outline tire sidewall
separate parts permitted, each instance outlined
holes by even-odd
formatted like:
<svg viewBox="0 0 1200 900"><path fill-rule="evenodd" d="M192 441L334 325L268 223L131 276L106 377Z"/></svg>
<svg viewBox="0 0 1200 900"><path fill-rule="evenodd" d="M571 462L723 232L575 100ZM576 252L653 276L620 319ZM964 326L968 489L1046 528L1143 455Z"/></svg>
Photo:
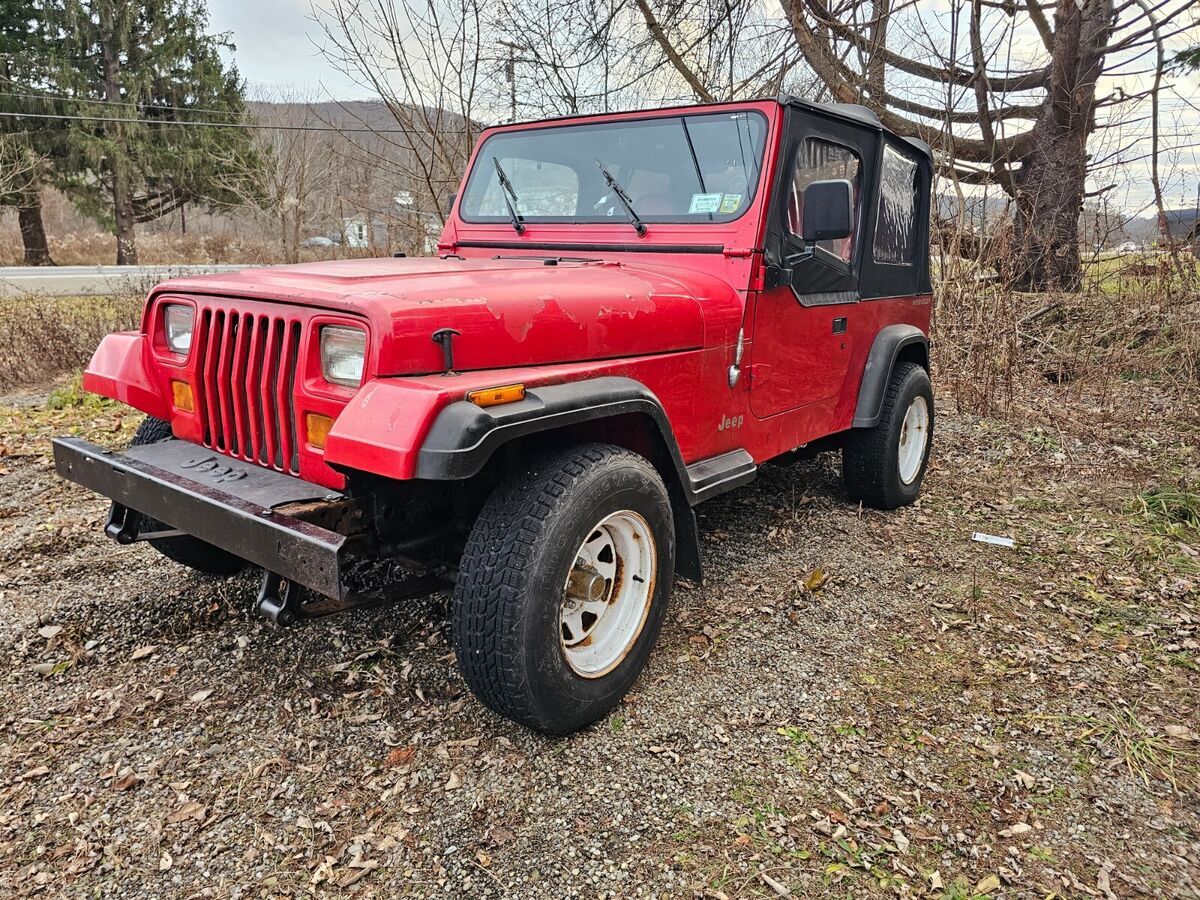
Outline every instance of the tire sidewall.
<svg viewBox="0 0 1200 900"><path fill-rule="evenodd" d="M525 589L526 604L521 639L531 693L545 720L554 724L552 731L572 731L603 716L628 691L647 661L663 621L672 585L674 564L674 532L669 501L660 480L638 466L621 465L606 467L575 488L573 499L548 518L540 550L532 561ZM620 510L631 510L643 516L655 541L655 581L640 632L619 665L600 677L586 678L576 673L565 658L560 641L560 614L565 582L581 544L605 517Z"/></svg>
<svg viewBox="0 0 1200 900"><path fill-rule="evenodd" d="M888 456L886 463L887 490L897 506L910 504L917 499L929 463L933 439L935 415L931 382L925 370L914 364L904 375L889 419L886 445ZM917 397L925 397L928 413L928 425L924 450L920 466L914 478L907 485L900 476L899 445L907 413L911 405Z"/></svg>

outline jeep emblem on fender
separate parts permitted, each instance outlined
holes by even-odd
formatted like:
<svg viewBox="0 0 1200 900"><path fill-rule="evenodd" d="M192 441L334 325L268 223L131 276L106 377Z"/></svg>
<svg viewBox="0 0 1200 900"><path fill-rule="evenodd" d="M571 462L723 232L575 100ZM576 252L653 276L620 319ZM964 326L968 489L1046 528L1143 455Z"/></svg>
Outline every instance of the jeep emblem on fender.
<svg viewBox="0 0 1200 900"><path fill-rule="evenodd" d="M237 471L227 465L221 464L217 458L211 457L193 459L181 464L181 468L190 469L197 473L204 474L217 483L230 483L246 478L248 474L244 471Z"/></svg>
<svg viewBox="0 0 1200 900"><path fill-rule="evenodd" d="M718 425L718 432L740 428L744 421L744 415L736 416L725 416Z"/></svg>

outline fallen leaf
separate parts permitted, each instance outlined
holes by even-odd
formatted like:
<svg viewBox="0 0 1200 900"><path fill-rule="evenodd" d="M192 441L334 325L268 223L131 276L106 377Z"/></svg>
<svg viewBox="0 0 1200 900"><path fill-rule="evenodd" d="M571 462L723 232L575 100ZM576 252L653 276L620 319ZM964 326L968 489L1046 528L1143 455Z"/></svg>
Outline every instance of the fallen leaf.
<svg viewBox="0 0 1200 900"><path fill-rule="evenodd" d="M414 759L416 752L414 748L408 747L401 747L391 751L386 758L384 765L389 768L407 765Z"/></svg>
<svg viewBox="0 0 1200 900"><path fill-rule="evenodd" d="M159 870L164 872L170 869L173 864L173 858L168 852L164 851L161 856L159 864Z"/></svg>
<svg viewBox="0 0 1200 900"><path fill-rule="evenodd" d="M1111 887L1110 872L1113 867L1112 861L1106 860L1098 872L1096 885L1098 890L1102 893L1107 900L1118 900Z"/></svg>
<svg viewBox="0 0 1200 900"><path fill-rule="evenodd" d="M46 625L38 630L38 634L43 638L48 641L58 635L63 630L61 625Z"/></svg>
<svg viewBox="0 0 1200 900"><path fill-rule="evenodd" d="M203 820L206 811L204 806L197 802L192 801L184 804L168 816L167 821L172 824L177 824L191 818L198 820Z"/></svg>
<svg viewBox="0 0 1200 900"><path fill-rule="evenodd" d="M138 660L149 656L154 653L158 649L156 645L148 645L137 648L131 655L129 660Z"/></svg>
<svg viewBox="0 0 1200 900"><path fill-rule="evenodd" d="M784 885L769 876L764 872L760 872L759 876L762 881L766 885L779 897L792 897L791 891Z"/></svg>
<svg viewBox="0 0 1200 900"><path fill-rule="evenodd" d="M24 773L21 777L22 782L42 777L50 773L50 769L46 766L39 766Z"/></svg>
<svg viewBox="0 0 1200 900"><path fill-rule="evenodd" d="M1200 740L1200 736L1193 732L1185 726L1177 725L1167 725L1163 728L1167 735L1178 740L1189 741L1193 741Z"/></svg>
<svg viewBox="0 0 1200 900"><path fill-rule="evenodd" d="M1028 832L1033 829L1030 824L1023 822L1018 822L1000 831L1001 837L1010 837L1023 834Z"/></svg>
<svg viewBox="0 0 1200 900"><path fill-rule="evenodd" d="M350 870L337 881L338 887L345 888L352 886L380 865L377 860L363 860L356 863L351 863Z"/></svg>
<svg viewBox="0 0 1200 900"><path fill-rule="evenodd" d="M804 587L810 592L815 592L824 584L828 577L828 574L820 568L815 568L807 577L804 582Z"/></svg>
<svg viewBox="0 0 1200 900"><path fill-rule="evenodd" d="M985 895L992 893L1000 888L1001 884L998 875L991 874L986 876L977 883L974 888L974 893Z"/></svg>
<svg viewBox="0 0 1200 900"><path fill-rule="evenodd" d="M198 704L203 702L209 698L214 693L214 689L205 689L196 692L189 696L190 701Z"/></svg>
<svg viewBox="0 0 1200 900"><path fill-rule="evenodd" d="M134 773L130 773L113 782L112 786L114 790L124 792L136 786L142 780Z"/></svg>
<svg viewBox="0 0 1200 900"><path fill-rule="evenodd" d="M944 886L940 874L940 872L936 870L929 875L930 888L934 890L941 890Z"/></svg>
<svg viewBox="0 0 1200 900"><path fill-rule="evenodd" d="M476 850L476 858L480 866L484 868L490 867L492 860L488 854L481 850Z"/></svg>
<svg viewBox="0 0 1200 900"><path fill-rule="evenodd" d="M892 833L893 842L895 843L898 850L902 853L907 853L910 845L910 841L900 829L894 829Z"/></svg>
<svg viewBox="0 0 1200 900"><path fill-rule="evenodd" d="M452 771L444 788L447 791L455 790L461 787L462 781L458 771Z"/></svg>

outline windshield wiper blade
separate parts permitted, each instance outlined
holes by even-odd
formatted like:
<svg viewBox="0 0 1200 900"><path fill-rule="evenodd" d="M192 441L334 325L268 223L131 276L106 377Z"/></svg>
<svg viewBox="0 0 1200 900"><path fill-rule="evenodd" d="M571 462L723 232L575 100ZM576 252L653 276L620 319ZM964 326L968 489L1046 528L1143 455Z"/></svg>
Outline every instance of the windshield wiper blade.
<svg viewBox="0 0 1200 900"><path fill-rule="evenodd" d="M505 203L510 216L510 222L519 236L525 232L525 226L516 206L520 200L511 182L496 156L493 156L493 161L503 193Z"/></svg>
<svg viewBox="0 0 1200 900"><path fill-rule="evenodd" d="M638 235L643 236L647 230L646 226L641 220L633 208L631 200L625 190L599 159L594 159L608 186L614 193L626 211L629 221L635 228Z"/></svg>

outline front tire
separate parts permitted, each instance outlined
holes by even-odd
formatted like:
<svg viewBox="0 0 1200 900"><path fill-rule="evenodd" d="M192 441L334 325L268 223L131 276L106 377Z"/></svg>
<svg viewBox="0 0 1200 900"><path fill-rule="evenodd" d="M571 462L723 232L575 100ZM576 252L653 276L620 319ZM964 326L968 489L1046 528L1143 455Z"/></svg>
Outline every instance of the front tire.
<svg viewBox="0 0 1200 900"><path fill-rule="evenodd" d="M850 499L877 509L893 509L913 503L917 499L928 463L934 427L934 407L932 389L928 373L921 365L910 362L896 363L884 400L879 423L874 428L853 430L848 434L843 449L843 480Z"/></svg>
<svg viewBox="0 0 1200 900"><path fill-rule="evenodd" d="M205 574L231 576L239 573L246 565L244 560L222 549L188 535L175 537L154 539L148 542L160 553L173 561ZM163 420L148 416L140 424L131 443L132 447L174 439L170 424ZM143 522L147 530L161 530L169 527L149 517L144 517Z"/></svg>
<svg viewBox="0 0 1200 900"><path fill-rule="evenodd" d="M584 444L546 455L497 487L481 510L467 540L452 601L452 634L460 669L471 690L493 711L547 735L571 733L603 717L621 701L646 663L662 623L673 581L675 540L671 508L665 486L654 467L642 456L611 444Z"/></svg>

